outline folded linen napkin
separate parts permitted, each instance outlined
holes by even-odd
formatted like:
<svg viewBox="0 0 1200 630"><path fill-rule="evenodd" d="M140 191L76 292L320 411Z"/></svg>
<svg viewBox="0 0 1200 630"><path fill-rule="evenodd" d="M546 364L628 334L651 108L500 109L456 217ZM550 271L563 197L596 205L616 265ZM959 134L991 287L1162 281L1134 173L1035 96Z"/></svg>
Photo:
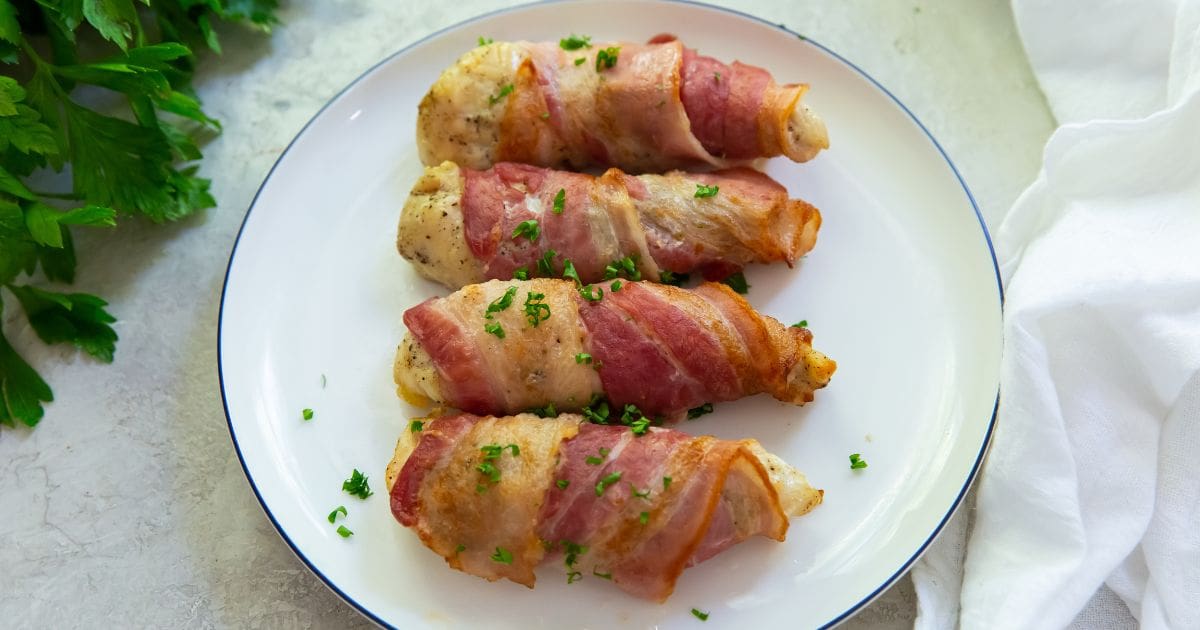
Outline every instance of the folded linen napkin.
<svg viewBox="0 0 1200 630"><path fill-rule="evenodd" d="M1033 70L1060 125L1045 146L1043 170L1006 216L994 235L1006 291L1001 397L994 442L977 487L975 512L957 514L945 533L914 569L919 628L1059 628L1072 624L1104 584L1117 594L1144 628L1200 628L1200 2L1193 0L1013 0L1014 15ZM1104 617L1091 614L1086 624L1099 624Z"/></svg>

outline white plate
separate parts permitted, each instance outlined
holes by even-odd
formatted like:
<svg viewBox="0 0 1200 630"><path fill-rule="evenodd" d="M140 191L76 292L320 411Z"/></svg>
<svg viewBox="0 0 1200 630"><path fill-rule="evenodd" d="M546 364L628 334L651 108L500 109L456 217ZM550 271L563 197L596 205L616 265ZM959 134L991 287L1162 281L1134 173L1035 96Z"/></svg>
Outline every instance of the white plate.
<svg viewBox="0 0 1200 630"><path fill-rule="evenodd" d="M489 14L430 36L385 60L350 85L305 127L268 175L247 216L231 257L222 304L219 344L221 383L232 436L250 482L274 525L303 561L350 604L379 623L398 626L547 627L696 627L692 607L711 612L707 627L778 625L811 627L838 622L863 606L905 571L947 521L977 471L990 436L998 385L1001 297L989 240L969 193L942 150L904 106L860 70L831 51L775 25L725 10L690 3L594 2L540 4ZM780 82L811 82L809 102L826 119L833 147L808 164L771 160L766 171L822 210L824 222L816 249L796 268L751 268L749 301L786 323L808 319L817 346L840 364L830 386L802 409L759 397L719 406L717 412L680 428L731 438L751 436L801 469L826 492L824 505L794 521L785 544L752 539L685 573L668 603L638 601L599 579L568 585L555 567L545 567L535 591L510 583L491 583L454 571L393 520L383 483L384 468L407 418L421 413L397 400L391 378L392 353L404 332L400 316L407 307L444 290L418 278L393 247L398 210L421 167L414 148L416 104L439 73L483 35L501 39L553 40L575 31L603 39L641 40L668 30L706 54L766 67ZM355 467L368 473L377 494L364 502L341 492L341 483ZM344 503L354 537L341 539L325 515ZM847 456L862 452L870 468L851 472ZM300 420L303 407L316 410L311 422Z"/></svg>

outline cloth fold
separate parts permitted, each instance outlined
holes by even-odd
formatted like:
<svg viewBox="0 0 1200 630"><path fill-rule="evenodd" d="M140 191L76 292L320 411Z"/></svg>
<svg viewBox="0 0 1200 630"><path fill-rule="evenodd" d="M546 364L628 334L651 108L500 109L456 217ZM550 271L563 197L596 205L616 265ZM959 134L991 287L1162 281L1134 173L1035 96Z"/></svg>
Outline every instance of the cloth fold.
<svg viewBox="0 0 1200 630"><path fill-rule="evenodd" d="M1035 74L1061 126L1046 143L1041 174L1016 202L994 235L1006 293L1000 408L994 442L978 484L972 528L961 513L914 570L919 628L988 627L1059 628L1071 624L1103 584L1117 594L1144 628L1200 628L1200 459L1194 456L1200 441L1200 1L1013 0L1014 15Z"/></svg>

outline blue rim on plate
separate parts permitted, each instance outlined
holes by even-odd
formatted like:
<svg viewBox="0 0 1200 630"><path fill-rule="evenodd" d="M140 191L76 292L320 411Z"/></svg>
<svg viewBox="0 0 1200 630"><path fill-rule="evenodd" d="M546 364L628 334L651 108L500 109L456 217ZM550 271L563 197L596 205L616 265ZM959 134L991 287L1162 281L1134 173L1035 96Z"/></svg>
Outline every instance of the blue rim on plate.
<svg viewBox="0 0 1200 630"><path fill-rule="evenodd" d="M321 115L349 90L386 63L412 48L446 32L492 16L541 5L570 3L571 0L540 0L533 2L488 12L440 29L392 53L367 69L326 102L305 124L276 160L253 198L240 227L231 252L222 288L218 320L217 359L219 385L229 433L243 471L259 504L276 531L293 552L322 583L361 614L380 626L394 627L344 592L312 563L289 537L264 500L248 469L232 423L225 388L221 347L227 290L233 265L245 226L262 192L279 166L295 144ZM866 79L900 107L922 131L950 167L972 207L987 244L995 273L1001 309L1004 301L1003 285L991 237L976 201L955 165L942 147L916 115L893 94L860 67L823 45L778 23L773 23L742 11L716 6L695 0L657 0L662 2L696 6L736 15L788 33L817 48L846 65ZM999 399L998 389L987 431L968 476L950 508L922 545L889 577L877 588L821 628L830 628L848 619L876 598L903 576L929 547L958 509L978 474L991 442L995 426Z"/></svg>

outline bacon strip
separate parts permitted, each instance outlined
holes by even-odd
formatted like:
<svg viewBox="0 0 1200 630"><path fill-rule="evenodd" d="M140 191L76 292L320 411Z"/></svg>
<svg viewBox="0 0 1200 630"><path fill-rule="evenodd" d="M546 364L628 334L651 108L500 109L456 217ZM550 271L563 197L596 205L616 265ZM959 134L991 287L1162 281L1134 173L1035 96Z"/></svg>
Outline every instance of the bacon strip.
<svg viewBox="0 0 1200 630"><path fill-rule="evenodd" d="M424 163L431 166L447 159L474 168L485 168L501 160L548 166L615 166L640 173L692 167L718 167L781 155L804 162L829 145L823 122L800 102L809 86L801 84L777 85L767 70L737 62L728 65L695 52L668 35L657 37L645 44L622 42L593 43L589 48L566 52L555 42L501 42L471 50L443 73L419 106L418 143ZM616 49L616 61L610 66L598 62L599 55Z"/></svg>
<svg viewBox="0 0 1200 630"><path fill-rule="evenodd" d="M726 441L707 436L693 437L674 430L654 428L637 437L626 427L590 425L579 416L565 415L546 420L527 414L502 418L458 414L425 421L423 432L403 434L387 475L393 514L402 525L415 529L424 544L447 560L451 567L491 580L505 578L532 587L535 580L533 568L547 558L562 562L571 580L607 578L632 595L661 602L668 598L683 571L754 535L784 541L790 516L803 515L821 502L822 492L811 487L801 474L761 449L755 440ZM499 468L495 480L477 467L483 460ZM486 447L506 447L500 456L486 461Z"/></svg>
<svg viewBox="0 0 1200 630"><path fill-rule="evenodd" d="M558 411L582 411L595 395L605 395L619 413L624 404L635 404L645 416L676 420L691 408L765 392L782 401L800 404L812 401L814 390L826 386L837 364L811 347L811 331L785 325L755 312L746 301L723 284L706 283L694 290L641 282L626 282L619 291L607 290L600 301L587 301L570 281L540 279L528 281L493 281L468 287L445 298L434 298L411 309L403 316L411 328L397 355L396 376L402 392L414 393L432 402L478 413L510 414L553 404ZM538 293L549 307L549 316L534 327L522 305ZM489 314L487 306L515 288L510 308ZM499 324L505 333L502 339L484 329L487 324ZM444 326L412 325L427 321L454 322Z"/></svg>
<svg viewBox="0 0 1200 630"><path fill-rule="evenodd" d="M700 273L710 280L721 280L751 263L784 262L790 266L814 246L822 217L816 208L800 200L790 199L785 188L764 174L743 167L698 175L678 171L660 175L631 176L613 168L599 177L505 162L482 172L447 163L431 169L418 181L401 215L397 241L399 251L421 274L455 288L488 279L510 279L518 268L534 276L547 274L536 263L553 250L551 273L556 277L569 259L584 282L601 281L606 265L627 256L637 261L638 270L645 279L658 280L663 269L679 274ZM535 240L513 236L514 230L525 221L536 221L540 233ZM695 197L700 185L717 187L712 197ZM562 198L561 212L555 212L555 199Z"/></svg>

